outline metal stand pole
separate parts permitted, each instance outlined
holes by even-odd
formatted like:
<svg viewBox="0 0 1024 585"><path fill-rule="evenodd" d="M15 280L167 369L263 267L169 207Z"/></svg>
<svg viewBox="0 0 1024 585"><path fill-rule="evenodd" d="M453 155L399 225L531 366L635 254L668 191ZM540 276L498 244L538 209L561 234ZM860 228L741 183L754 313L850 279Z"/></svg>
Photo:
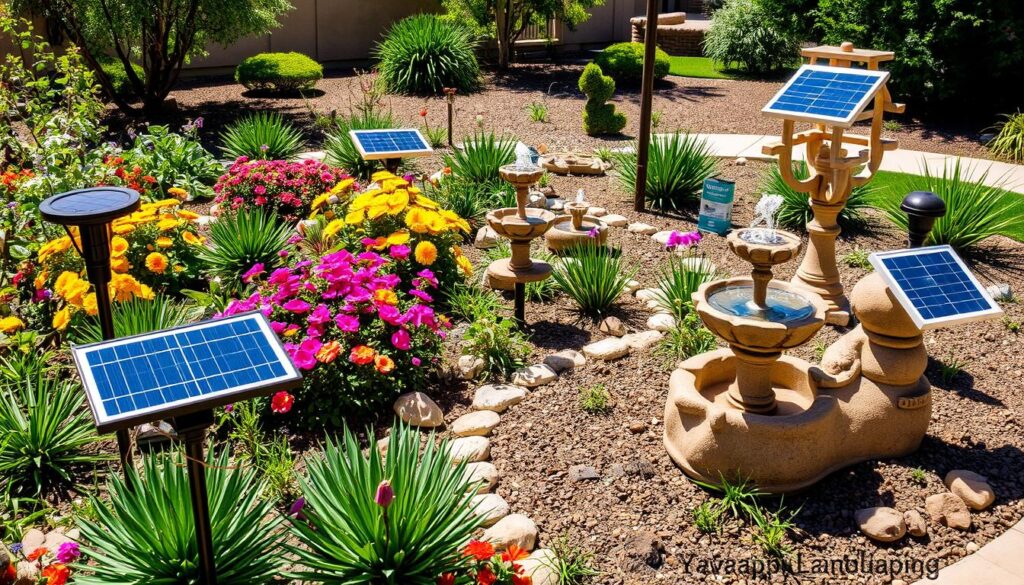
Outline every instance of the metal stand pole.
<svg viewBox="0 0 1024 585"><path fill-rule="evenodd" d="M383 165L387 171L393 174L397 174L401 162L401 158L389 158L383 160Z"/></svg>
<svg viewBox="0 0 1024 585"><path fill-rule="evenodd" d="M520 328L525 327L525 283L521 282L516 282L514 286L514 308L515 318Z"/></svg>
<svg viewBox="0 0 1024 585"><path fill-rule="evenodd" d="M451 97L449 97L447 105L448 114L447 127L447 134L449 148L454 146L453 139L453 125L454 105Z"/></svg>
<svg viewBox="0 0 1024 585"><path fill-rule="evenodd" d="M647 167L651 134L652 105L654 78L654 68L656 57L656 44L659 9L659 0L648 0L647 5L641 101L640 126L638 135L636 180L634 198L634 210L639 213L645 210L646 184L648 171Z"/></svg>
<svg viewBox="0 0 1024 585"><path fill-rule="evenodd" d="M212 411L207 410L178 417L174 420L177 433L185 441L188 474L199 558L200 580L201 585L216 585L217 581L206 479L204 444L207 430L214 422Z"/></svg>

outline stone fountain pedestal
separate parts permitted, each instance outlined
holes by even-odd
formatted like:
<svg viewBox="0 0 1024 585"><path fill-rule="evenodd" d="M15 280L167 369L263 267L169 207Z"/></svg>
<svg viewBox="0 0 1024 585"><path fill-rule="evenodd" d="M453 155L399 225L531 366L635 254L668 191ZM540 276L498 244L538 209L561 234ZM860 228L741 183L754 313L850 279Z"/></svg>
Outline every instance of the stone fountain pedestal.
<svg viewBox="0 0 1024 585"><path fill-rule="evenodd" d="M585 215L590 205L574 202L566 204L564 208L569 215L558 217L554 220L550 229L545 234L546 245L552 253L562 255L575 245L584 244L605 245L608 235L608 225L598 218Z"/></svg>

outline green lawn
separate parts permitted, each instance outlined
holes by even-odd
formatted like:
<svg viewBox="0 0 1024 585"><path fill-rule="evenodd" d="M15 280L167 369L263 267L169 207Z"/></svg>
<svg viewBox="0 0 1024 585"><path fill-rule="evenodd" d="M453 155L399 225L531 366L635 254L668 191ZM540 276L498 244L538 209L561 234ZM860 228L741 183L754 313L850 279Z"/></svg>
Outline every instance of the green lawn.
<svg viewBox="0 0 1024 585"><path fill-rule="evenodd" d="M710 58L704 57L682 56L670 56L670 75L698 78L723 79L736 79L740 76L733 71L724 69L713 62Z"/></svg>

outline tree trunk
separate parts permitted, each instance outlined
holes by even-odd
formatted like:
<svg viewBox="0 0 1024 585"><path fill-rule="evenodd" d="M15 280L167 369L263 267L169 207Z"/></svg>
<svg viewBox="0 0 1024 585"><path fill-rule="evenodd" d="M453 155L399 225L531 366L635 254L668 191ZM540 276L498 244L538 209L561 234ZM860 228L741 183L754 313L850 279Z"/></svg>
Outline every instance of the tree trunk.
<svg viewBox="0 0 1024 585"><path fill-rule="evenodd" d="M511 4L513 0L497 0L495 8L496 38L498 45L498 67L503 70L508 68L511 61L510 32Z"/></svg>

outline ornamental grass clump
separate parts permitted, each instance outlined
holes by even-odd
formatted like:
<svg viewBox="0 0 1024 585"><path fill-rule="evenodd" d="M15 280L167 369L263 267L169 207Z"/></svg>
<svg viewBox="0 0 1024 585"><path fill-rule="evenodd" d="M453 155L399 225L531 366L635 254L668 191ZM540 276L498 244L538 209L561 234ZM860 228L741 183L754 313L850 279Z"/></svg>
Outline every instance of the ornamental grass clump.
<svg viewBox="0 0 1024 585"><path fill-rule="evenodd" d="M466 474L466 463L452 464L447 439L439 443L433 435L428 436L422 449L420 433L400 422L392 429L386 457L382 456L376 440L371 437L366 451L357 439L346 427L338 442L328 437L323 452L308 458L306 472L298 479L303 502L290 526L299 545L288 547L298 560L297 569L289 577L303 581L330 584L371 583L403 585L435 585L443 575L461 573L469 567L470 559L458 550L482 523L466 493L476 493Z"/></svg>
<svg viewBox="0 0 1024 585"><path fill-rule="evenodd" d="M369 179L381 166L381 162L374 160L365 161L350 135L351 130L374 130L395 128L397 123L392 113L375 107L368 107L348 116L339 117L336 122L336 130L328 134L323 147L325 152L325 162L343 169L352 176L362 180Z"/></svg>
<svg viewBox="0 0 1024 585"><path fill-rule="evenodd" d="M310 205L314 198L330 190L348 177L342 170L314 160L291 162L280 160L250 160L244 156L237 159L219 179L214 187L215 201L222 213L249 206L275 213L290 224L308 216L311 210Z"/></svg>
<svg viewBox="0 0 1024 585"><path fill-rule="evenodd" d="M178 584L200 583L200 574L191 497L184 456L179 452L144 456L141 472L133 468L125 471L125 480L113 474L108 485L109 499L94 497L91 501L96 520L80 519L82 549L91 562L80 567L74 583L84 585L105 585L116 583L127 585ZM287 560L280 550L284 534L281 517L274 512L273 503L261 498L263 483L254 468L233 464L226 449L219 455L207 455L207 495L209 499L214 558L217 566L217 580L220 585L259 585L277 582Z"/></svg>
<svg viewBox="0 0 1024 585"><path fill-rule="evenodd" d="M249 115L230 125L221 135L221 149L224 156L230 160L246 157L250 159L275 160L293 160L301 153L304 143L301 130L288 122L277 112L258 112Z"/></svg>
<svg viewBox="0 0 1024 585"><path fill-rule="evenodd" d="M1024 113L1019 111L1014 114L1003 116L1003 121L997 125L998 132L988 146L993 155L1007 159L1016 163L1024 162Z"/></svg>
<svg viewBox="0 0 1024 585"><path fill-rule="evenodd" d="M581 313L590 317L597 318L606 315L628 285L636 270L625 265L618 249L612 249L588 243L581 243L569 248L567 256L555 265L552 277L562 290L575 301Z"/></svg>
<svg viewBox="0 0 1024 585"><path fill-rule="evenodd" d="M136 298L116 303L112 307L115 337L120 338L181 326L200 319L201 313L193 306L158 293L152 300ZM100 342L104 339L99 320L93 318L85 321L81 326L70 332L70 337L74 343L81 344Z"/></svg>
<svg viewBox="0 0 1024 585"><path fill-rule="evenodd" d="M458 23L434 14L425 13L407 17L394 24L374 50L374 56L379 59L378 69L380 77L388 92L402 94L433 95L440 94L444 88L454 88L460 91L471 91L479 86L480 70L475 51L477 43L471 31Z"/></svg>
<svg viewBox="0 0 1024 585"><path fill-rule="evenodd" d="M776 216L778 226L802 233L806 232L806 226L813 218L808 193L796 191L785 182L778 165L771 165L762 177L760 190L764 193L782 196L782 203ZM870 225L865 211L871 207L873 187L868 184L852 188L846 204L837 217L837 223L844 232L856 232L863 231ZM805 161L794 161L792 165L793 176L800 181L810 178L810 173Z"/></svg>
<svg viewBox="0 0 1024 585"><path fill-rule="evenodd" d="M499 179L499 167L515 162L515 140L507 137L496 137L494 133L478 130L473 136L464 138L462 148L455 149L444 157L444 165L451 169L452 176L458 180L465 181L475 184L492 184Z"/></svg>
<svg viewBox="0 0 1024 585"><path fill-rule="evenodd" d="M207 234L209 245L203 248L199 256L208 275L221 278L222 284L232 290L244 289L243 275L254 266L261 265L267 270L275 269L284 262L281 252L288 249L294 232L291 226L279 220L276 214L250 208L242 208L235 212L226 214L211 224Z"/></svg>
<svg viewBox="0 0 1024 585"><path fill-rule="evenodd" d="M678 210L697 205L700 199L704 180L716 173L718 168L718 159L714 157L707 141L696 135L675 133L671 135L654 137L650 144L646 186L646 199L653 209L665 211ZM637 157L635 148L630 151L614 153L616 174L622 187L630 192L635 190L637 171Z"/></svg>

